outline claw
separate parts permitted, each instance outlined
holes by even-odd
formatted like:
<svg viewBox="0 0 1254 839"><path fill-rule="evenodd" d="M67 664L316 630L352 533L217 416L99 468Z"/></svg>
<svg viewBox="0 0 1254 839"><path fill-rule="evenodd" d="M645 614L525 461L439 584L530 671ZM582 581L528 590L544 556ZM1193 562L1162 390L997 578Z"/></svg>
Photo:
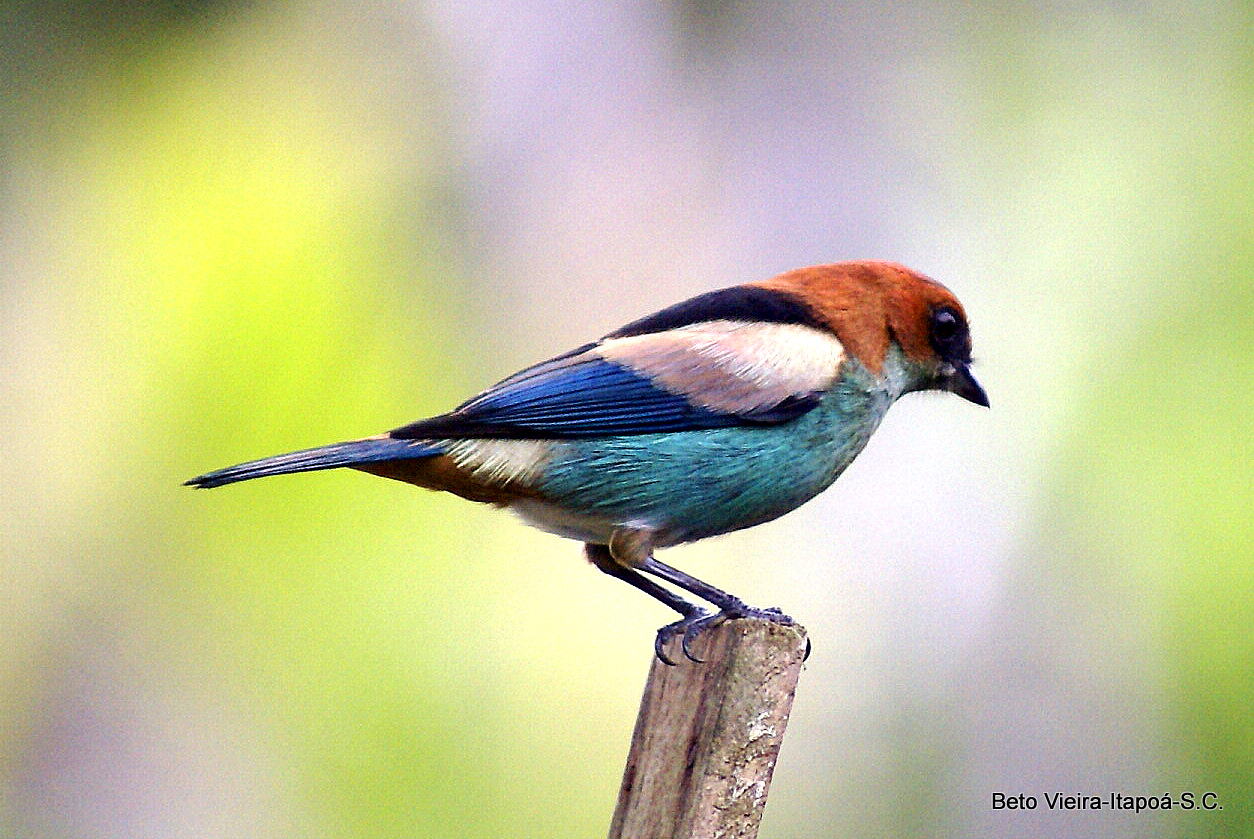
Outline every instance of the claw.
<svg viewBox="0 0 1254 839"><path fill-rule="evenodd" d="M667 666L675 666L676 662L667 655L666 648L677 635L681 638L681 649L685 657L695 663L704 663L704 659L695 654L691 646L702 633L729 620L740 618L758 618L785 625L794 625L796 621L777 608L757 609L740 604L737 608L711 613L703 610L694 612L673 623L664 626L657 631L654 647L657 658ZM805 657L809 657L810 643L808 637Z"/></svg>
<svg viewBox="0 0 1254 839"><path fill-rule="evenodd" d="M695 663L704 663L704 659L696 655L691 648L691 644L705 631L719 625L732 616L726 612L714 613L689 622L684 631L681 644L681 648L687 658Z"/></svg>
<svg viewBox="0 0 1254 839"><path fill-rule="evenodd" d="M666 653L666 647L679 631L683 624L683 620L661 627L656 633L654 648L657 659L667 666L675 666L676 662L669 657Z"/></svg>
<svg viewBox="0 0 1254 839"><path fill-rule="evenodd" d="M657 632L654 648L657 658L668 666L675 666L677 662L671 659L666 652L666 648L676 636L682 636L681 648L687 658L695 662L701 662L690 651L689 646L690 642L689 635L692 631L693 626L717 616L703 610L696 610L675 622L661 627Z"/></svg>

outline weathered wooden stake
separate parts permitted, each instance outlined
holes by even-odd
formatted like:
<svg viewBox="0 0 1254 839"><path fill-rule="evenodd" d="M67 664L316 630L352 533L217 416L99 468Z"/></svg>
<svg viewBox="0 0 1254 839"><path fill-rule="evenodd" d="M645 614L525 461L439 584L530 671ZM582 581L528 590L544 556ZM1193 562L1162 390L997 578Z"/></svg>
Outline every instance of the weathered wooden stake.
<svg viewBox="0 0 1254 839"><path fill-rule="evenodd" d="M706 661L699 664L685 659L674 642L671 657L680 663L673 667L654 660L645 688L609 837L615 839L752 839L756 836L806 651L805 629L757 619L736 619L704 633L694 644L694 652Z"/></svg>

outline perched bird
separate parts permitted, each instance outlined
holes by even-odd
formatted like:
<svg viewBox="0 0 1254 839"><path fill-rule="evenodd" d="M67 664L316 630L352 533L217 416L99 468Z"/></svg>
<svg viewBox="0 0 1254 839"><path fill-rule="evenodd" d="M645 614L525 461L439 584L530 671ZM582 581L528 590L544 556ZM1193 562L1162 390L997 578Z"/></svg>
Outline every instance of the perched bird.
<svg viewBox="0 0 1254 839"><path fill-rule="evenodd" d="M602 338L516 373L453 410L370 438L288 453L209 472L186 483L205 488L276 474L347 467L511 509L539 529L585 542L586 556L597 568L640 589L681 614L681 619L658 630L654 650L668 664L667 645L677 635L690 659L692 639L721 620L751 616L792 623L777 609L758 609L655 558L655 550L765 523L794 509L829 486L862 449L895 399L910 391L944 390L987 408L987 395L970 372L971 342L964 308L947 288L901 265L876 260L804 267L766 280L705 293L630 323ZM712 613L660 583L668 583L716 607Z"/></svg>

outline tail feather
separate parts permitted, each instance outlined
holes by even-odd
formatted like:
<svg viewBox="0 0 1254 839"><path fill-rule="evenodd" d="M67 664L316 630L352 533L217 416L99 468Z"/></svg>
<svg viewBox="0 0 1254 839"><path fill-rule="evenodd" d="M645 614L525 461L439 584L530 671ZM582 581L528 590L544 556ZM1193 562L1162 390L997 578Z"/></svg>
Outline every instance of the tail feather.
<svg viewBox="0 0 1254 839"><path fill-rule="evenodd" d="M394 439L387 436L340 443L287 453L239 464L210 472L188 480L184 485L200 488L211 488L264 476L321 470L374 462L430 457L441 454L442 450L428 441Z"/></svg>

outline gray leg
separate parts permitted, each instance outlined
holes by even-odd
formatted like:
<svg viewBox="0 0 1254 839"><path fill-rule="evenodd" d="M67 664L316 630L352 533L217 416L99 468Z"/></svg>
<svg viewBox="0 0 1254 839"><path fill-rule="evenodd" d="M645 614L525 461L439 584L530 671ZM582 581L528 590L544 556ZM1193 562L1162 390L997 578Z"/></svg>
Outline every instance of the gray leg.
<svg viewBox="0 0 1254 839"><path fill-rule="evenodd" d="M641 574L633 568L628 567L615 559L608 545L588 543L585 546L585 555L592 564L600 570L635 587L668 606L683 616L679 624L709 616L708 612ZM674 635L676 631L665 631L676 624L671 624L659 631L655 641L655 653L662 662L673 666L675 662L666 655L665 645Z"/></svg>
<svg viewBox="0 0 1254 839"><path fill-rule="evenodd" d="M683 616L680 620L661 628L655 641L655 650L663 663L672 663L664 653L665 646L676 636L681 636L681 646L685 656L694 661L701 661L691 650L691 643L704 631L729 619L753 617L788 625L795 623L793 619L778 609L757 609L749 606L737 597L661 562L653 557L651 534L643 529L621 528L613 533L607 548L608 557L623 573L607 569L593 559L599 568L632 584L671 606ZM641 575L642 571L674 585L717 607L718 613L712 614L684 601ZM670 599L678 599L686 608L679 608Z"/></svg>
<svg viewBox="0 0 1254 839"><path fill-rule="evenodd" d="M585 547L585 554L590 562L600 570L635 587L665 604L682 615L687 616L704 611L700 607L686 600L633 569L621 564L614 559L608 546L599 544L587 543Z"/></svg>

